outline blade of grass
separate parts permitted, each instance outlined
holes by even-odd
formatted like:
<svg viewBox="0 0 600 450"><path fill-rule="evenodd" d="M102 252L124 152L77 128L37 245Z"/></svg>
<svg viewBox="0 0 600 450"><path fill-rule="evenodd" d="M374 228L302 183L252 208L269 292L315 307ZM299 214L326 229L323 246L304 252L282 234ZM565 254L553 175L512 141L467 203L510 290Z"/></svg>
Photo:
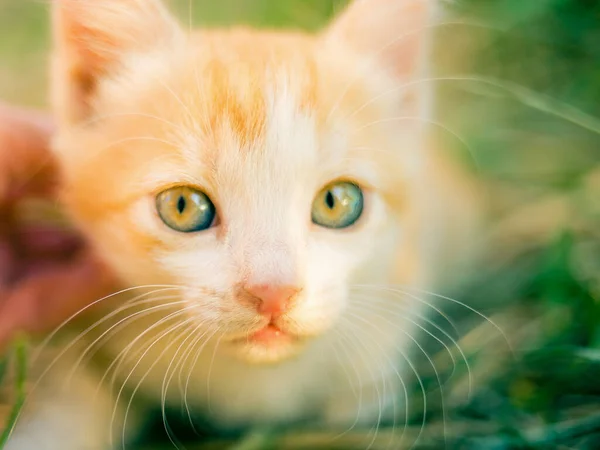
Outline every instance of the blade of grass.
<svg viewBox="0 0 600 450"><path fill-rule="evenodd" d="M16 395L15 402L9 414L5 427L0 436L0 450L4 448L14 429L18 418L25 401L26 393L27 363L27 346L25 338L20 338L16 340L14 350L14 361L16 373L15 380L15 387Z"/></svg>

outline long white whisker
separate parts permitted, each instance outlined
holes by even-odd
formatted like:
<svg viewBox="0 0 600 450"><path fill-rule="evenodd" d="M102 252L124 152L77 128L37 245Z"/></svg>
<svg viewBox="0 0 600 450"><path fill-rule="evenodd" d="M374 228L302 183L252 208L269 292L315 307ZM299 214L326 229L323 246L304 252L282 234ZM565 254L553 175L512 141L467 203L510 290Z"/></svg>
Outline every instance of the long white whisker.
<svg viewBox="0 0 600 450"><path fill-rule="evenodd" d="M188 33L190 33L191 35L193 28L193 0L188 0Z"/></svg>
<svg viewBox="0 0 600 450"><path fill-rule="evenodd" d="M459 134L452 130L442 123L434 120L416 116L398 116L394 117L390 117L376 120L363 125L353 130L354 133L370 127L386 123L401 121L416 121L437 127L449 134L459 141L464 148L468 151L471 158L477 168L481 168L475 153L471 147Z"/></svg>
<svg viewBox="0 0 600 450"><path fill-rule="evenodd" d="M416 345L426 358L430 364L433 370L440 389L440 394L442 410L442 417L444 429L444 438L446 434L446 422L444 400L444 391L438 371L432 359L431 358L422 346L411 334L406 332L403 328L398 326L397 328ZM402 351L401 351L397 345L396 347L400 353L407 362L415 374L423 392L424 400L424 411L422 425L419 433L413 445L417 443L425 426L426 418L426 410L427 406L425 389L420 376L412 363ZM376 315L390 324L395 326L397 325L382 314L378 314ZM370 324L370 322L363 318L357 315L352 315L355 317L365 323Z"/></svg>
<svg viewBox="0 0 600 450"><path fill-rule="evenodd" d="M185 344L189 339L194 337L194 333L201 327L203 323L199 323L194 326L193 324L182 332L179 336L179 338L185 334L187 335L175 351L166 369L161 389L161 410L164 428L171 443L177 448L179 448L176 437L172 435L172 431L168 423L166 411L166 400L168 388L174 374L178 365L181 361L178 362L175 367L172 374L169 376L170 371L173 364L178 358L179 353Z"/></svg>
<svg viewBox="0 0 600 450"><path fill-rule="evenodd" d="M32 356L32 362L36 362L41 353L56 334L73 319L90 308L101 302L109 299L115 296L138 289L159 288L179 288L179 286L171 285L140 285L142 286L137 286L126 288L114 293L101 298L79 310L64 321L47 337L41 343L36 351Z"/></svg>
<svg viewBox="0 0 600 450"><path fill-rule="evenodd" d="M183 372L185 367L189 360L192 356L196 347L201 340L208 332L206 329L205 331L194 336L194 337L180 358L181 362L178 366L179 373L178 376L178 391L181 398L183 399L184 392L183 379ZM202 325L207 321L203 321L200 325ZM194 334L196 334L198 330L194 330ZM174 369L174 371L178 369Z"/></svg>
<svg viewBox="0 0 600 450"><path fill-rule="evenodd" d="M151 114L138 112L123 112L121 113L114 113L102 115L96 115L91 118L80 123L76 126L79 128L84 128L95 123L103 121L114 118L125 117L140 117L152 119L174 128L181 132L185 130L181 126L164 118L159 117Z"/></svg>
<svg viewBox="0 0 600 450"><path fill-rule="evenodd" d="M378 433L380 424L382 419L383 411L383 401L382 394L379 389L377 381L378 379L369 367L367 369L371 376L374 381L374 387L377 394L378 400L378 415L377 422L375 428L373 437L368 446L367 450L371 448L376 440ZM368 355L369 351L365 344L359 339L356 341L366 350ZM345 322L350 326L354 325L348 320L343 316L339 319L343 322ZM379 342L378 344L374 339L373 342L380 347ZM404 386L402 379L401 381L402 385ZM384 386L384 393L385 391L385 384Z"/></svg>
<svg viewBox="0 0 600 450"><path fill-rule="evenodd" d="M457 328L449 317L441 310L435 306L424 300L417 297L412 294L401 291L393 286L387 285L377 285L359 284L355 284L350 287L353 289L369 289L378 290L391 293L395 293L394 292L403 294L412 299L418 302L427 306L432 309L447 321L448 323L458 335L460 334Z"/></svg>
<svg viewBox="0 0 600 450"><path fill-rule="evenodd" d="M99 384L103 383L105 378L110 372L113 367L116 364L111 381L111 386L113 386L116 380L121 364L125 363L126 356L129 352L142 338L155 329L174 318L178 318L192 308L191 306L176 311L169 314L150 326L139 335L122 350L119 353L115 359L111 362ZM142 352L144 348L143 347L134 354L134 356Z"/></svg>
<svg viewBox="0 0 600 450"><path fill-rule="evenodd" d="M191 425L193 430L197 435L198 433L194 426L190 408L187 400L188 390L191 376L201 354L206 345L214 336L218 332L219 328L218 328L209 335L205 341L199 348L194 356L194 360L191 366L186 380L183 398L184 398L184 404L190 425ZM203 334L200 339L205 335Z"/></svg>
<svg viewBox="0 0 600 450"><path fill-rule="evenodd" d="M119 400L121 392L125 387L125 383L123 383L119 391L119 395L116 400L113 401L114 405L112 414L112 418L110 422L109 437L111 444L114 445L113 434L113 428L114 422L119 404ZM169 328L163 333L156 337L154 341L150 345L150 347L159 341L169 333L177 329L180 324L175 324L170 328ZM128 404L124 415L122 445L123 450L125 449L124 440L124 435L126 431L127 427L127 419L130 407L130 404ZM130 402L135 394L135 392L131 395ZM133 373L134 368L129 375Z"/></svg>
<svg viewBox="0 0 600 450"><path fill-rule="evenodd" d="M212 412L211 404L210 385L211 376L218 347L224 335L221 335L217 341L214 349L210 364L209 369L207 376L207 382L206 386L207 390L207 402L209 410L210 411Z"/></svg>
<svg viewBox="0 0 600 450"><path fill-rule="evenodd" d="M115 405L111 419L110 432L110 442L113 442L113 426L116 415L118 403L123 391L129 380L141 362L150 350L155 345L167 335L180 328L186 326L194 320L193 317L174 325L159 335L149 347L144 352L129 373L123 382L119 390L116 398ZM166 346L150 367L139 381L133 391L127 406L124 418L123 427L126 428L128 413L134 397L143 382L147 376L173 344L176 341L173 341ZM184 309L178 312L184 315Z"/></svg>
<svg viewBox="0 0 600 450"><path fill-rule="evenodd" d="M87 354L99 341L113 330L118 328L121 324L129 324L131 319L135 320L146 316L150 313L171 307L174 305L186 303L183 301L179 301L177 302L167 303L137 311L122 318L102 333L90 344L87 347L82 353L75 363L71 371L69 376L66 377L66 380L69 384L77 369L84 359ZM177 297L167 296L169 297L160 297L149 301L160 301L169 300ZM92 328L88 328L84 334L88 332ZM130 305L131 308L137 305ZM78 339L83 335L79 335L77 339Z"/></svg>
<svg viewBox="0 0 600 450"><path fill-rule="evenodd" d="M516 357L513 349L506 335L502 329L494 322L489 318L474 308L458 300L439 294L420 289L415 287L407 286L403 286L403 289L407 289L411 290L416 291L423 294L433 296L437 298L449 301L465 308L476 314L487 322L497 330L504 340L508 348L511 353L513 358ZM403 293L408 296L418 301L425 302L424 301L413 295L407 292L403 292L402 290L398 289L398 291Z"/></svg>
<svg viewBox="0 0 600 450"><path fill-rule="evenodd" d="M134 313L130 313L127 317L131 318L130 322L112 325L105 336L98 340L97 352L101 346L108 342L117 334L125 328L133 323L150 315L156 311L135 311ZM166 300L174 300L180 297L177 296L163 296L165 297L160 297L143 300L141 300L133 304L128 305L125 309L136 308L143 304L151 304L157 302L163 302ZM86 362L93 357L94 353L90 353L89 357L84 361ZM91 345L87 347L90 349Z"/></svg>
<svg viewBox="0 0 600 450"><path fill-rule="evenodd" d="M169 386L176 372L178 366L184 362L185 358L178 358L179 353L188 340L190 339L194 340L195 334L203 325L206 322L204 321L195 326L188 334L176 350L165 372L161 389L161 411L164 425L170 440L176 447L177 445L173 440L169 431L168 421L166 413L166 403ZM171 374L171 368L176 359L179 359Z"/></svg>
<svg viewBox="0 0 600 450"><path fill-rule="evenodd" d="M195 123L195 117L192 113L188 106L183 101L179 95L178 96L176 92L174 92L172 88L166 84L163 80L159 79L158 81L163 87L177 102L184 110L188 116L191 121L191 123Z"/></svg>
<svg viewBox="0 0 600 450"><path fill-rule="evenodd" d="M363 397L363 393L362 389L363 385L360 375L352 358L349 353L343 345L340 346L346 355L346 357L352 368L355 373L358 384L358 391L355 390L352 384L350 378L349 381L351 388L355 394L356 397L358 393L358 406L354 422L350 425L347 429L333 437L332 440L338 439L352 430L358 423L362 407ZM341 338L345 340L346 338L344 334L341 329L337 328L335 333L339 334ZM341 362L340 363L344 369L343 370L347 373L345 369L345 365Z"/></svg>
<svg viewBox="0 0 600 450"><path fill-rule="evenodd" d="M395 364L388 356L376 339L371 339L379 348L384 355L384 357L396 375L403 389L405 397L405 418L404 427L400 439L400 443L403 439L408 425L408 414L409 410L408 405L408 391L405 383L397 369ZM421 385L424 399L424 412L423 423L425 423L426 413L426 394L419 375L414 366L403 351L396 345L396 348L400 354L407 362L415 374ZM370 322L348 311L347 313L354 318L368 325L373 326ZM395 403L393 404L394 412L394 434L395 432ZM378 425L381 420L381 414L379 415ZM348 322L351 326L355 326L349 320ZM374 443L374 439L371 443L371 447ZM394 395L393 399L395 399Z"/></svg>
<svg viewBox="0 0 600 450"><path fill-rule="evenodd" d="M443 82L447 81L462 82L472 82L494 87L502 90L512 95L521 103L534 109L545 113L566 121L589 131L600 134L600 119L590 115L572 106L555 99L531 90L524 86L505 80L475 75L457 75L453 76L431 77L414 80L389 90L372 99L374 101L384 95L388 95L396 91L401 90L413 85L426 82Z"/></svg>
<svg viewBox="0 0 600 450"><path fill-rule="evenodd" d="M78 315L95 304L108 299L125 292L131 291L135 289L154 287L151 285L147 285L145 286L140 286L128 288L106 296L83 308L81 310L74 314L55 329L40 345L38 349L32 358L32 364L34 364L39 357L43 349L48 345L50 341L56 334L63 327L71 320ZM46 367L31 388L28 397L37 389L41 381L61 358L72 348L76 341L77 340L72 340L67 346L63 348L57 356ZM169 287L178 288L177 286L161 285L154 285L160 287Z"/></svg>
<svg viewBox="0 0 600 450"><path fill-rule="evenodd" d="M362 307L365 311L370 311L374 308L386 313L389 313L397 317L412 323L433 338L443 346L451 359L453 366L452 370L449 376L450 379L455 372L457 363L452 352L446 343L408 316L414 316L426 322L442 333L446 337L451 341L454 346L459 352L466 365L468 376L468 398L470 398L472 389L472 374L467 357L458 343L452 336L432 321L418 314L411 311L409 307L405 307L401 305L393 304L401 311L396 311L388 307L384 307L377 305L370 301L368 305L352 304L353 307ZM391 293L397 295L400 293Z"/></svg>
<svg viewBox="0 0 600 450"><path fill-rule="evenodd" d="M340 96L329 112L326 120L327 124L351 88L356 83L371 70L377 59L380 55L392 46L397 44L403 40L412 36L417 33L430 29L440 28L446 26L452 26L463 25L491 29L491 26L482 22L470 21L464 20L466 21L448 21L430 24L420 27L412 29L396 37L388 42L379 49L371 54L369 59L365 61L363 69L354 76L345 87ZM497 30L501 30L499 27Z"/></svg>
<svg viewBox="0 0 600 450"><path fill-rule="evenodd" d="M181 144L164 139L153 136L132 136L113 141L108 144L100 149L99 151L103 151L118 145L121 144L130 142L141 141L157 142L166 145L170 147L179 148Z"/></svg>
<svg viewBox="0 0 600 450"><path fill-rule="evenodd" d="M329 343L338 361L339 365L342 369L348 381L349 386L351 389L354 396L358 398L358 391L355 387L351 380L350 374L349 373L338 352L338 350L335 345L337 341L333 340L333 341ZM341 330L339 328L335 328L332 330L334 334L341 334ZM351 358L347 357L348 361L351 362Z"/></svg>

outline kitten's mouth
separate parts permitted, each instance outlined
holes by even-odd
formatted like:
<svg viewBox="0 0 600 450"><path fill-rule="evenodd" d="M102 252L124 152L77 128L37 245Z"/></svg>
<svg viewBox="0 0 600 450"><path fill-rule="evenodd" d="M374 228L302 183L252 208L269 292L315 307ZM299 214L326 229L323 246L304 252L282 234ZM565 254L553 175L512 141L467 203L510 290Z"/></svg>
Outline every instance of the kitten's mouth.
<svg viewBox="0 0 600 450"><path fill-rule="evenodd" d="M259 329L251 332L244 336L230 341L232 348L238 356L247 362L262 364L278 363L296 354L303 348L302 343L303 339L295 334L284 329L271 322Z"/></svg>
<svg viewBox="0 0 600 450"><path fill-rule="evenodd" d="M260 345L268 347L272 346L289 344L295 341L296 339L293 335L283 330L273 323L269 323L264 327L245 336L233 340L232 343L241 344L251 344Z"/></svg>
<svg viewBox="0 0 600 450"><path fill-rule="evenodd" d="M289 334L283 331L275 325L271 323L259 330L249 335L247 339L250 343L251 342L265 345L289 343L293 340L293 337Z"/></svg>

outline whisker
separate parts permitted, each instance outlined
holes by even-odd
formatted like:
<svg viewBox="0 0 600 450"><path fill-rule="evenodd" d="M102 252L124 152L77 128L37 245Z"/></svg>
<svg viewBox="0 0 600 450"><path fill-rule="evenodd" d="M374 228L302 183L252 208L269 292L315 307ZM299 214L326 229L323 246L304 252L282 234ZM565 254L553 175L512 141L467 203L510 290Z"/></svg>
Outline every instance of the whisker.
<svg viewBox="0 0 600 450"><path fill-rule="evenodd" d="M359 388L360 389L356 390L351 382L350 378L348 378L350 386L356 397L358 393L358 406L357 411L354 422L344 431L334 436L332 439L333 440L337 439L343 436L355 428L358 423L362 407L363 395L362 389L363 383L358 370L357 369L353 359L349 353L343 345L341 345L342 350L345 352L347 359L355 373ZM338 328L335 330L337 335L338 333L342 339L346 339L341 329ZM340 362L341 365L346 373L345 366L344 362ZM338 358L339 361L339 355Z"/></svg>
<svg viewBox="0 0 600 450"><path fill-rule="evenodd" d="M169 314L156 322L145 330L131 342L122 350L119 353L113 360L105 372L104 375L100 381L99 386L104 382L105 378L110 372L113 367L115 367L111 381L111 386L114 386L120 367L125 361L126 357L129 352L137 343L141 339L153 330L159 327L173 318L178 318L183 315L189 310L194 309L191 305L189 308L182 308L182 309ZM143 351L144 347L142 346L133 356L135 356Z"/></svg>
<svg viewBox="0 0 600 450"><path fill-rule="evenodd" d="M368 370L371 376L374 381L374 387L377 395L378 401L378 416L375 428L373 437L368 446L366 450L369 450L374 444L377 438L381 421L383 416L383 402L384 400L378 386L377 379L378 379L371 370L369 366L367 370ZM356 341L369 353L368 349L363 342L359 339ZM352 323L342 316L341 320L346 322L350 326L354 325ZM373 339L373 341L381 350L381 347L377 341ZM385 382L383 387L384 391L383 393L385 396L385 389L386 385ZM400 379L400 383L404 386L404 382Z"/></svg>
<svg viewBox="0 0 600 450"><path fill-rule="evenodd" d="M395 116L397 117L392 117L376 120L363 125L352 131L357 132L370 127L386 123L401 121L417 121L425 124L434 126L453 136L468 152L473 162L478 169L482 168L475 153L470 145L457 133L442 123L434 120L415 116Z"/></svg>
<svg viewBox="0 0 600 450"><path fill-rule="evenodd" d="M195 86L197 90L197 98L201 99L206 98L207 94L203 88L200 75L198 71L198 65L194 65L194 70ZM204 114L200 114L200 120L202 124L209 134L213 136L215 135L212 122L208 117L208 115Z"/></svg>
<svg viewBox="0 0 600 450"><path fill-rule="evenodd" d="M111 340L115 335L126 327L140 319L147 317L152 311L136 311L127 317L131 319L131 323L118 323L111 326L109 330L107 330L106 336L99 338L97 347L98 349L107 342ZM167 300L174 300L180 297L177 296L163 296L165 297L160 297L143 300L140 300L132 304L127 305L120 309L119 313L130 308L136 308L143 304L149 304L157 302L163 302ZM86 359L87 362L96 353L91 353L89 358Z"/></svg>
<svg viewBox="0 0 600 450"><path fill-rule="evenodd" d="M397 369L396 364L388 356L376 339L371 339L379 348L383 354L386 360L396 375L403 388L405 399L405 416L404 427L399 441L403 440L408 425L409 403L408 391L405 383ZM395 345L396 349L402 357L409 365L413 371L421 387L423 395L423 427L425 423L426 417L427 403L425 389L418 372L410 360L399 346ZM375 327L372 323L361 317L348 311L348 314L366 324L370 326ZM394 406L394 418L393 433L395 433L395 403ZM381 422L381 415L377 423ZM395 400L395 394L392 399ZM401 331L403 330L399 327Z"/></svg>
<svg viewBox="0 0 600 450"><path fill-rule="evenodd" d="M453 376L456 370L457 363L452 352L446 343L408 316L414 316L426 322L442 333L446 337L447 337L459 352L466 365L468 377L468 398L471 398L472 386L472 372L467 358L464 352L456 340L448 333L432 321L424 317L417 313L412 312L409 307L401 305L393 304L401 311L396 311L388 307L376 306L371 300L368 305L352 304L352 306L362 307L366 310L371 311L373 307L383 312L392 314L394 316L410 322L433 338L443 346L451 359L453 367L449 376L449 380ZM399 293L391 293L397 295Z"/></svg>
<svg viewBox="0 0 600 450"><path fill-rule="evenodd" d="M423 294L432 296L441 299L446 300L463 307L469 310L477 315L483 319L487 322L493 327L497 330L504 340L513 358L517 358L516 357L515 353L505 333L498 325L485 315L474 308L456 299L439 294L414 287L408 286L403 286L404 289L409 289ZM417 297L410 294L411 293L404 292L398 289L399 292L402 292L406 295L410 296L416 300L422 302L427 303Z"/></svg>
<svg viewBox="0 0 600 450"><path fill-rule="evenodd" d="M170 369L177 358L180 351L187 341L189 339L194 336L194 334L202 325L202 323L195 325L192 324L181 333L178 338L180 338L185 334L187 335L174 353L165 372L161 389L161 410L164 428L171 443L177 448L179 448L179 442L172 432L172 430L168 422L166 411L166 400L168 388L177 367L181 361L176 364L173 374L169 376Z"/></svg>
<svg viewBox="0 0 600 450"><path fill-rule="evenodd" d="M114 422L119 404L119 400L121 391L125 387L125 383L123 383L119 391L119 395L116 400L113 400L114 408L113 406L112 418L110 422L109 435L109 440L113 446L114 445L113 434L113 428ZM127 419L129 411L129 403L125 410L123 426L122 445L123 450L125 449L124 440L124 433L126 432L127 424ZM169 333L177 328L178 324L174 324L171 328L167 329L164 333L156 337L150 344L151 345L156 343ZM100 384L96 393L96 396L100 389ZM102 379L104 379L107 373L106 371ZM111 387L111 395L113 388L115 387ZM129 375L133 372L133 368Z"/></svg>
<svg viewBox="0 0 600 450"><path fill-rule="evenodd" d="M90 344L82 353L74 365L70 373L66 378L66 383L70 384L73 376L89 351L104 337L109 333L116 328L118 332L119 325L129 325L137 319L145 317L153 312L157 312L179 304L185 304L185 301L179 301L175 302L171 302L148 308L133 313L120 320L105 331ZM175 297L160 297L152 301L160 301L169 300Z"/></svg>
<svg viewBox="0 0 600 450"><path fill-rule="evenodd" d="M171 441L175 446L177 446L171 437L169 430L168 421L166 413L166 400L169 386L179 366L185 361L180 357L171 374L170 373L172 365L178 357L179 353L183 347L190 338L194 341L196 332L201 328L206 321L199 323L190 331L176 350L165 372L161 389L161 409L164 426Z"/></svg>
<svg viewBox="0 0 600 450"><path fill-rule="evenodd" d="M188 33L190 33L191 34L193 30L193 0L188 0Z"/></svg>
<svg viewBox="0 0 600 450"><path fill-rule="evenodd" d="M41 353L56 334L73 319L87 310L101 302L109 299L115 296L138 289L159 288L179 288L179 286L171 285L140 285L142 286L137 286L126 288L114 293L101 298L89 304L72 315L64 321L51 333L43 340L36 351L32 356L32 362L36 362Z"/></svg>
<svg viewBox="0 0 600 450"><path fill-rule="evenodd" d="M175 92L174 92L172 88L161 79L158 79L158 81L161 85L177 102L184 110L188 116L192 124L196 124L195 123L196 118L189 108L183 101L179 95Z"/></svg>
<svg viewBox="0 0 600 450"><path fill-rule="evenodd" d="M152 287L152 285L148 285L146 286L140 286L128 288L106 296L83 308L81 310L74 314L60 325L42 342L32 358L31 364L35 364L41 353L51 340L58 332L62 328L71 320L81 313L95 304L108 299L125 292L131 291L135 289ZM28 398L31 397L32 393L39 387L39 384L42 380L50 371L54 366L73 346L76 343L77 339L85 334L85 332L76 339L73 340L61 350L57 356L47 365L31 388L30 387ZM176 286L162 285L155 285L161 287L170 287L177 288ZM28 402L26 398L24 405Z"/></svg>
<svg viewBox="0 0 600 450"><path fill-rule="evenodd" d="M432 359L431 358L419 342L409 333L405 331L401 326L396 327L416 345L426 358L434 371L435 377L440 389L440 393L442 416L444 431L444 439L446 435L446 416L444 402L444 390L439 373ZM408 363L415 374L423 392L424 400L424 414L421 429L414 443L415 445L417 443L425 426L426 418L426 410L427 406L425 389L420 376L412 363L402 351L401 351L397 345L396 347L402 356ZM382 314L378 314L376 315L391 325L397 325ZM367 320L357 315L352 315L365 323L370 324Z"/></svg>
<svg viewBox="0 0 600 450"><path fill-rule="evenodd" d="M110 428L110 442L113 442L113 426L116 416L119 400L127 383L141 362L150 350L155 345L166 336L176 330L189 324L195 319L193 317L174 325L160 334L144 352L129 373L123 382L118 392L115 402L115 406L111 417ZM132 393L125 412L123 427L126 430L127 419L130 408L134 397L143 382L151 371L171 347L175 341L173 341L167 345L145 373L143 377L139 380ZM184 315L184 310L178 312Z"/></svg>
<svg viewBox="0 0 600 450"><path fill-rule="evenodd" d="M178 385L178 391L181 398L183 398L184 393L183 376L183 371L185 367L192 355L197 345L200 341L208 332L208 330L203 331L205 332L198 333L198 335L194 337L180 359L182 364L179 364ZM200 325L203 325L207 321L203 321ZM198 331L194 330L194 334Z"/></svg>
<svg viewBox="0 0 600 450"><path fill-rule="evenodd" d="M170 126L179 131L185 131L180 125L161 117L154 115L146 113L136 112L121 112L119 113L115 113L100 115L96 115L88 119L83 121L75 126L78 128L84 128L94 124L95 123L103 121L110 119L122 117L139 117L153 119L166 125Z"/></svg>
<svg viewBox="0 0 600 450"><path fill-rule="evenodd" d="M463 75L431 77L414 80L389 90L373 98L371 101L375 101L382 96L421 83L434 82L469 82L476 83L497 88L510 94L522 104L544 113L548 114L571 123L596 134L600 134L600 119L559 100L534 91L522 85L507 80L503 80L491 77L487 77L478 75L469 74Z"/></svg>
<svg viewBox="0 0 600 450"><path fill-rule="evenodd" d="M111 142L105 146L98 150L99 152L107 150L117 145L130 142L141 141L158 142L174 148L179 148L181 144L164 139L153 136L132 136L120 139Z"/></svg>
<svg viewBox="0 0 600 450"><path fill-rule="evenodd" d="M192 419L191 412L189 405L187 401L188 390L191 377L193 370L197 363L201 353L206 346L208 342L212 339L219 329L218 328L209 335L205 341L199 348L195 354L193 363L190 367L186 381L183 395L184 403L189 422L195 434L199 435L196 429ZM198 342L205 335L208 331L198 338Z"/></svg>
<svg viewBox="0 0 600 450"><path fill-rule="evenodd" d="M417 33L447 26L456 26L460 25L476 27L487 29L495 29L499 31L504 31L498 27L494 27L489 24L472 20L462 20L460 21L447 21L435 23L412 29L396 37L371 54L369 59L365 61L363 70L359 71L357 75L351 79L342 92L339 98L330 110L326 119L326 123L330 122L331 118L351 88L356 83L371 70L377 59L380 55L392 46L398 44L403 40L411 37Z"/></svg>
<svg viewBox="0 0 600 450"><path fill-rule="evenodd" d="M355 284L350 286L352 290L353 289L375 289L386 292L403 294L414 300L431 308L448 322L448 323L456 333L457 335L461 335L460 334L457 328L449 317L441 310L435 306L409 293L404 292L397 289L389 285L379 285L359 284Z"/></svg>
<svg viewBox="0 0 600 450"><path fill-rule="evenodd" d="M209 367L209 370L207 376L207 382L206 386L207 390L207 402L209 411L212 412L211 404L210 385L211 376L217 351L218 348L222 338L224 337L224 334L222 334L217 341L215 345L215 346Z"/></svg>
<svg viewBox="0 0 600 450"><path fill-rule="evenodd" d="M338 350L335 345L337 341L333 340L334 341L328 342L338 361L339 365L342 369L348 381L348 384L351 389L354 396L358 398L358 392L354 385L351 381L351 378L349 373L338 352ZM332 330L334 334L339 334L341 330L335 328ZM351 360L351 358L348 358L349 363Z"/></svg>

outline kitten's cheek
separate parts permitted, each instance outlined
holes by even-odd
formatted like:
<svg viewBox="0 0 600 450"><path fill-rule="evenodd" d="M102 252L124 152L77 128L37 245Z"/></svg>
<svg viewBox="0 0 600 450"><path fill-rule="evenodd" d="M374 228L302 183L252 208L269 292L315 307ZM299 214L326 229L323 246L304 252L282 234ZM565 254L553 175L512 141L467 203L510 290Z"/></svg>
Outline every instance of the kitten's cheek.
<svg viewBox="0 0 600 450"><path fill-rule="evenodd" d="M153 236L156 240L166 244L181 237L183 233L177 232L169 228L161 219L156 206L156 196L153 194L142 197L135 203L131 207L128 213L130 222L135 223L144 234L149 236Z"/></svg>
<svg viewBox="0 0 600 450"><path fill-rule="evenodd" d="M291 330L306 337L317 337L326 333L336 326L344 313L347 303L347 296L345 287L341 287L338 289L329 289L319 295L312 295L306 298L293 309L286 321L286 325Z"/></svg>

